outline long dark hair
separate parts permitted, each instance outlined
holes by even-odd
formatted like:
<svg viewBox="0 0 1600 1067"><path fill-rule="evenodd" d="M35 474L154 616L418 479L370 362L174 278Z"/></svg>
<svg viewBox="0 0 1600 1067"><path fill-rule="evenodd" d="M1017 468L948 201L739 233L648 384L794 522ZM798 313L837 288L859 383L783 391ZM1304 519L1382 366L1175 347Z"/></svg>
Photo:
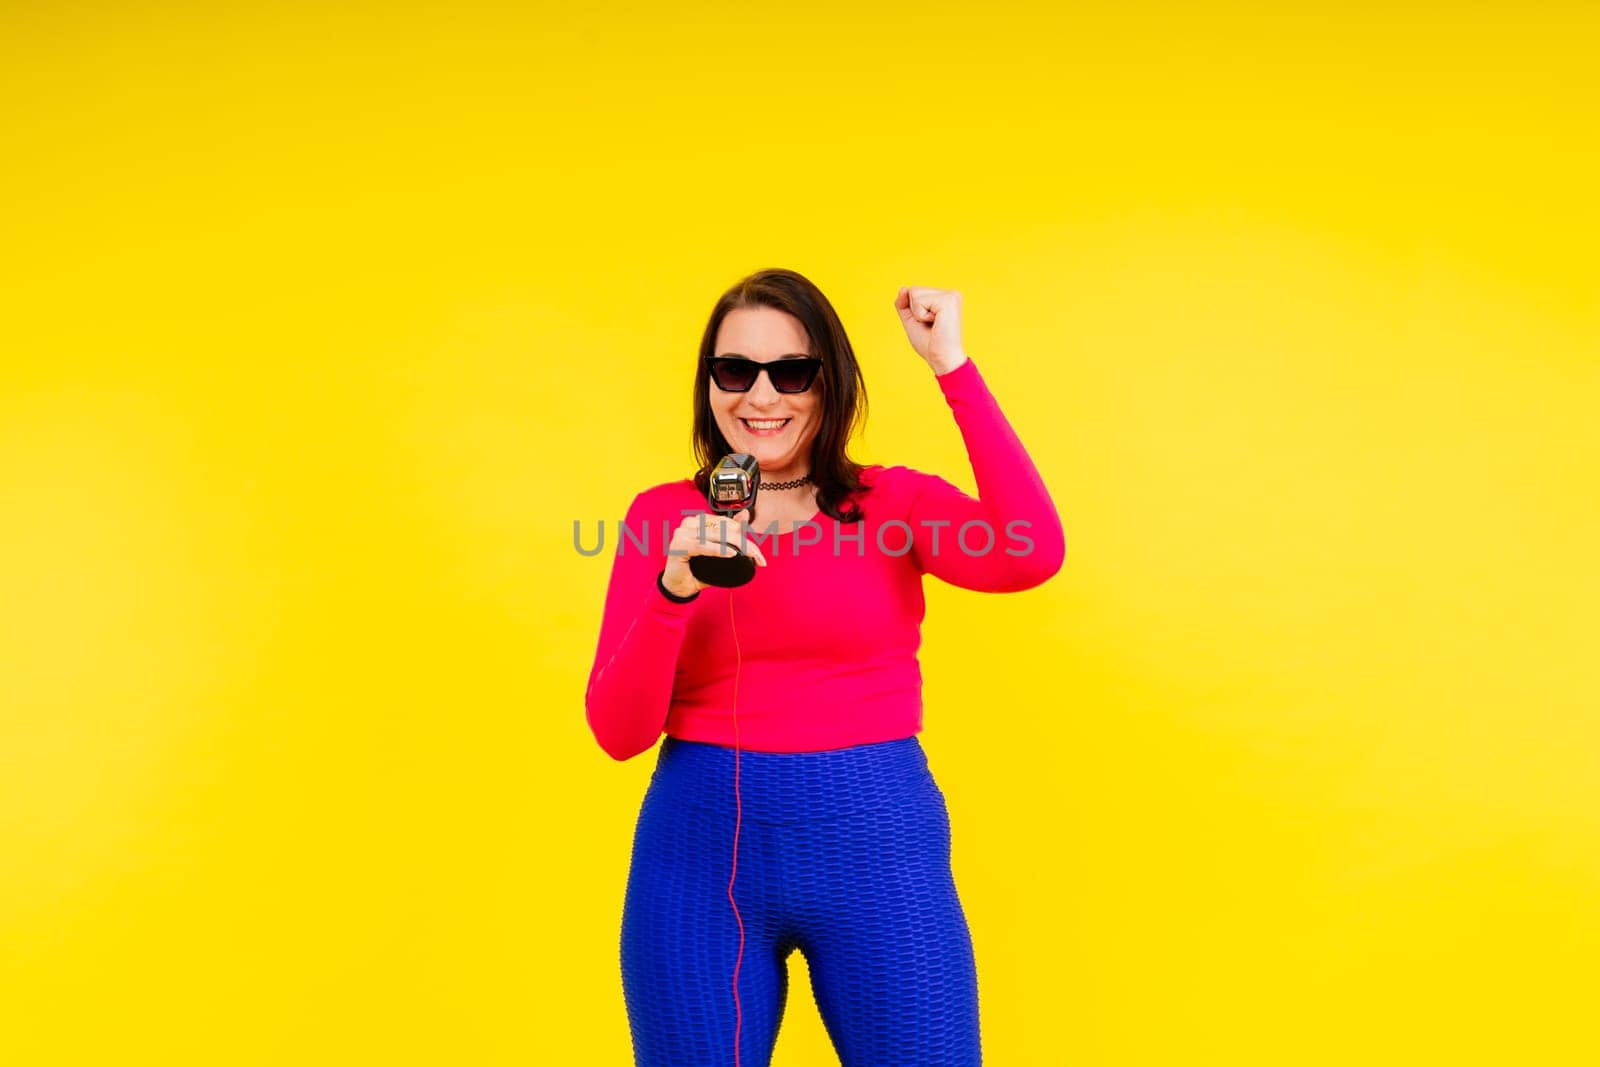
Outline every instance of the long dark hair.
<svg viewBox="0 0 1600 1067"><path fill-rule="evenodd" d="M811 354L824 360L816 388L822 389L822 421L812 445L811 470L820 510L839 522L856 522L862 518L860 503L850 498L860 487L861 466L847 456L847 443L866 418L866 396L864 379L844 327L830 302L812 282L793 270L770 268L752 273L729 288L717 301L703 335L694 380L694 451L699 468L693 480L702 494L707 491L710 469L732 450L717 425L711 409L709 375L705 360L713 355L720 324L728 312L737 308L770 307L798 318L810 340Z"/></svg>

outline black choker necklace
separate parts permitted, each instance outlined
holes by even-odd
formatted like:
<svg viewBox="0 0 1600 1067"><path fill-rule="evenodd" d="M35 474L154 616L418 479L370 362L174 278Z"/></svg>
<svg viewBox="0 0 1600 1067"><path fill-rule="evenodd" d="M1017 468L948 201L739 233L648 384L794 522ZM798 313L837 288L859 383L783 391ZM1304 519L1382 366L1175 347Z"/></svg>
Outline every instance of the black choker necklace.
<svg viewBox="0 0 1600 1067"><path fill-rule="evenodd" d="M780 482L768 482L764 481L760 483L760 488L768 490L780 490L796 488L812 481L811 475L808 474L792 480Z"/></svg>

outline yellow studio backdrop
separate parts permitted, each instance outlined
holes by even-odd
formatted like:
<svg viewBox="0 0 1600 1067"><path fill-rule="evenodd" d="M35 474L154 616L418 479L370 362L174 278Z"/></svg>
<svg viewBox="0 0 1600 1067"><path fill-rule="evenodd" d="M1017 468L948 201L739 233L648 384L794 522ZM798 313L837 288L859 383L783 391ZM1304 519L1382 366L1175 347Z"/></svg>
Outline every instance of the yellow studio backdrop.
<svg viewBox="0 0 1600 1067"><path fill-rule="evenodd" d="M1596 105L1600 16L1590 4L687 5L11 4L0 18L0 1060L8 1064L630 1064L616 945L633 823L655 756L613 763L588 735L582 702L610 559L574 552L573 522L618 521L638 488L688 474L689 366L715 295L761 266L799 269L836 302L863 362L873 409L857 457L924 468L974 490L956 427L891 307L900 284L959 289L968 346L1044 475L1068 531L1065 569L1039 590L992 597L929 583L923 741L952 809L955 875L976 941L986 1062L997 1065L1582 1064L1600 1057L1592 1011L1600 946L1600 627ZM836 1063L797 954L777 1067Z"/></svg>

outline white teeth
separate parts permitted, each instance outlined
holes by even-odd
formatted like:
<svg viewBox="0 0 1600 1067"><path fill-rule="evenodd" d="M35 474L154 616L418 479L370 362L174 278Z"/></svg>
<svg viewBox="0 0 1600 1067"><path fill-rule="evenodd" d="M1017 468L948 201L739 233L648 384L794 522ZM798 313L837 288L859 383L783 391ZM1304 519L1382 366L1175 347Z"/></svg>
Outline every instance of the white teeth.
<svg viewBox="0 0 1600 1067"><path fill-rule="evenodd" d="M783 425L787 420L782 419L772 420L748 420L744 420L751 429L760 430L775 429Z"/></svg>

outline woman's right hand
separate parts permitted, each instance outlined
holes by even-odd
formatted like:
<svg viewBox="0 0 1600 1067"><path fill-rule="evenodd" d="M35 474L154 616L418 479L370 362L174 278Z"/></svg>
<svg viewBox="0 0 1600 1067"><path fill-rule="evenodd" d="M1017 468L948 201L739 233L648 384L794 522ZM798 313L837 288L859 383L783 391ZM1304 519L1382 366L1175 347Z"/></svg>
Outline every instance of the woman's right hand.
<svg viewBox="0 0 1600 1067"><path fill-rule="evenodd" d="M759 547L748 539L750 511L746 509L729 516L710 513L686 515L671 537L662 583L674 595L686 598L697 593L708 584L698 580L690 569L689 560L693 555L732 556L739 554L741 543L758 565L764 567L767 563Z"/></svg>

